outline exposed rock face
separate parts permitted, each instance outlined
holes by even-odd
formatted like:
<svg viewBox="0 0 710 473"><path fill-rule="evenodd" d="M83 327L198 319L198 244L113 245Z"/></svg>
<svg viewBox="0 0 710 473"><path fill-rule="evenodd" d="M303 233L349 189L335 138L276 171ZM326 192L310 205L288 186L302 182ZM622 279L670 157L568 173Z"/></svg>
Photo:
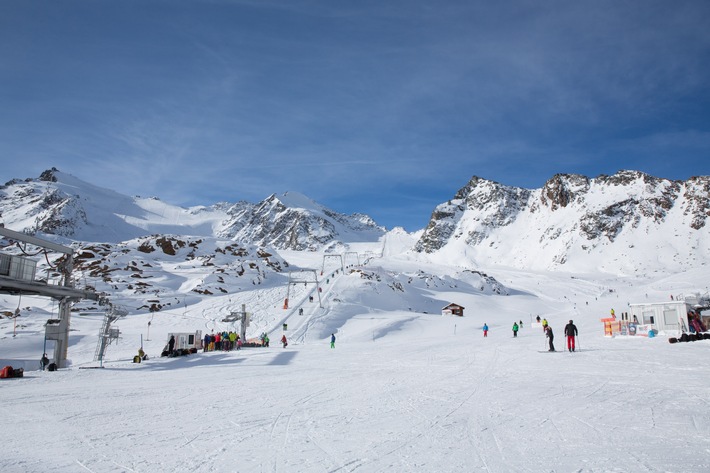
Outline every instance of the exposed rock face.
<svg viewBox="0 0 710 473"><path fill-rule="evenodd" d="M335 212L307 199L303 196L298 196L308 208L286 205L277 195L273 194L254 206L246 205L231 210L228 220L224 222L224 228L217 235L265 246L269 246L279 249L304 250L316 250L338 239L349 241L365 238L375 242L384 232L384 228L380 227L366 215L360 214L345 215Z"/></svg>
<svg viewBox="0 0 710 473"><path fill-rule="evenodd" d="M540 198L541 204L553 211L566 207L585 194L589 189L589 178L580 175L558 174L547 181L542 190Z"/></svg>
<svg viewBox="0 0 710 473"><path fill-rule="evenodd" d="M708 217L710 217L710 199L707 198L710 193L710 176L703 176L701 177L693 177L686 182L683 196L684 200L684 214L690 217L691 221L690 225L693 229L698 230L702 229L706 224Z"/></svg>
<svg viewBox="0 0 710 473"><path fill-rule="evenodd" d="M146 309L155 312L175 304L175 289L171 284L171 272L187 269L201 272L201 277L184 290L205 296L238 293L242 288L260 285L263 281L288 268L288 263L262 248L213 238L201 238L170 235L153 235L115 244L103 243L73 243L77 250L74 260L74 271L77 276L93 282L95 290L135 296L148 295L152 297L140 310Z"/></svg>
<svg viewBox="0 0 710 473"><path fill-rule="evenodd" d="M525 189L506 186L474 176L465 187L459 190L451 201L437 206L424 233L415 246L415 251L431 253L443 247L449 240L464 238L467 243L474 245L483 240L491 229L505 226L515 219L515 215L526 206L531 192ZM464 215L472 222L476 222L478 230L464 231L459 224Z"/></svg>

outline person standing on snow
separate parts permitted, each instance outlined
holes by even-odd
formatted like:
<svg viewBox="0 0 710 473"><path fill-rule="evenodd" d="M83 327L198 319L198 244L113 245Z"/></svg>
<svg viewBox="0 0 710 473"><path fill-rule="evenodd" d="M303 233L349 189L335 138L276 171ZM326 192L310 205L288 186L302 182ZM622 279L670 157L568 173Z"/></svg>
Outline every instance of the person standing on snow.
<svg viewBox="0 0 710 473"><path fill-rule="evenodd" d="M175 344L175 339L174 335L171 335L171 336L168 343L169 353L172 354Z"/></svg>
<svg viewBox="0 0 710 473"><path fill-rule="evenodd" d="M487 335L489 328L485 322L483 326L483 331L484 337L487 337Z"/></svg>
<svg viewBox="0 0 710 473"><path fill-rule="evenodd" d="M549 325L546 325L545 328L546 337L549 339L549 349L548 351L552 352L556 351L554 347L554 342L553 344L554 336L553 331Z"/></svg>
<svg viewBox="0 0 710 473"><path fill-rule="evenodd" d="M514 322L512 329L513 331L513 336L516 337L517 337L517 334L519 327L517 323L518 322Z"/></svg>
<svg viewBox="0 0 710 473"><path fill-rule="evenodd" d="M44 353L40 361L41 369L43 372L45 369L49 364L49 360L46 353Z"/></svg>
<svg viewBox="0 0 710 473"><path fill-rule="evenodd" d="M331 334L331 338L330 345L331 349L334 349L335 347L335 342L336 338L334 334L334 333Z"/></svg>
<svg viewBox="0 0 710 473"><path fill-rule="evenodd" d="M573 352L575 351L575 338L578 334L577 327L574 325L573 320L570 320L568 324L564 328L564 332L567 338L567 343L568 351Z"/></svg>
<svg viewBox="0 0 710 473"><path fill-rule="evenodd" d="M287 339L285 335L286 334L284 334L281 339L281 343L283 344L283 348L287 348L286 347L288 344Z"/></svg>

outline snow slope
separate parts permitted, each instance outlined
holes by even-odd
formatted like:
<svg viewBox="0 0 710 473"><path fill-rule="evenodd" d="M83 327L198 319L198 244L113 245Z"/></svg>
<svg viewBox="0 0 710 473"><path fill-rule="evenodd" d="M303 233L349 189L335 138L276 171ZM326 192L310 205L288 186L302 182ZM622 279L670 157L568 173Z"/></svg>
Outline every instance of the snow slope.
<svg viewBox="0 0 710 473"><path fill-rule="evenodd" d="M154 314L134 313L118 322L124 338L109 347L103 369L80 369L97 365L92 359L101 320L98 316L73 316L69 368L55 372L28 371L23 379L0 380L0 389L6 432L0 468L4 472L169 472L379 472L441 471L536 472L697 472L710 470L710 368L706 362L710 341L671 345L666 338L604 338L600 321L613 307L619 314L632 302L668 300L669 295L706 290L710 269L700 268L684 273L619 277L606 274L567 274L492 267L478 273L462 267L422 263L406 255L370 259L367 265L348 264L344 271L337 260L317 253L281 252L295 269L316 268L322 285L321 303L308 301L316 286L294 284L289 309L283 309L284 284L267 279L262 285L234 294L188 299ZM169 331L237 328L220 319L243 303L255 314L249 337L267 330L276 341L287 323L290 346L195 354L184 358L158 358ZM2 296L4 305L33 306L22 318L15 338L11 319L0 319L0 359L9 364L35 364L42 352L42 325L55 309L47 302ZM580 329L580 352L547 353L542 331L529 325L537 314L550 320L559 350L563 347L562 327L571 317ZM467 307L464 318L441 317L439 310L450 301ZM130 362L141 342L152 359L139 365ZM525 323L517 339L511 335L513 321ZM336 333L336 349L329 349L329 334ZM490 325L489 338L482 338L482 323ZM184 285L201 275L182 274Z"/></svg>

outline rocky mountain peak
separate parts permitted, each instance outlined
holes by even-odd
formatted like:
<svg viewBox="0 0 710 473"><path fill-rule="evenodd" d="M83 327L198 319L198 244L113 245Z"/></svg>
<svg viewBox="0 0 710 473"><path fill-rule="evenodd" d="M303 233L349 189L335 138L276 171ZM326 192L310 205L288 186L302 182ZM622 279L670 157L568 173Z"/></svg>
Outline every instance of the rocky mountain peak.
<svg viewBox="0 0 710 473"><path fill-rule="evenodd" d="M12 180L0 189L0 212L7 227L17 230L58 235L79 241L108 242L115 243L154 234L168 234L223 238L282 249L317 250L333 241L376 241L386 230L363 214L345 215L326 208L300 193L290 191L281 195L273 194L257 204L220 202L211 206L184 208L166 203L155 197L146 198L126 196L110 190L95 186L52 168L43 172L39 179Z"/></svg>
<svg viewBox="0 0 710 473"><path fill-rule="evenodd" d="M553 211L566 207L572 202L589 190L589 180L587 177L575 174L556 174L544 184L540 197L541 204L548 207Z"/></svg>
<svg viewBox="0 0 710 473"><path fill-rule="evenodd" d="M40 182L41 181L52 182L57 182L57 178L56 173L59 172L57 168L53 167L49 170L47 170L43 171L39 177Z"/></svg>
<svg viewBox="0 0 710 473"><path fill-rule="evenodd" d="M646 265L700 265L709 255L692 254L697 251L708 252L707 235L700 232L710 215L710 177L704 176L682 181L675 181L654 177L639 171L620 171L612 176L603 175L592 179L578 174L556 174L539 189L529 190L506 186L475 177L450 200L437 206L428 225L413 248L416 252L444 254L466 254L480 264L502 264L514 267L550 269L563 265L587 269L597 267L621 267L639 270ZM652 241L659 241L654 235L662 235L663 246L650 246Z"/></svg>

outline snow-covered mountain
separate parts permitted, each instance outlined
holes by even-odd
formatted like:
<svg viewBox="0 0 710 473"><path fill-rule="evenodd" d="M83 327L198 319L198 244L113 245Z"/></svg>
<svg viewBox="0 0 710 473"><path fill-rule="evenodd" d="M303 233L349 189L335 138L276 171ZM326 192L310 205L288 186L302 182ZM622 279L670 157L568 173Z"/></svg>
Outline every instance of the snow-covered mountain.
<svg viewBox="0 0 710 473"><path fill-rule="evenodd" d="M15 230L62 236L80 242L118 243L154 235L178 235L231 240L266 249L344 252L353 243L382 241L382 251L391 255L395 245L397 254L412 248L423 260L469 268L500 266L538 270L593 271L630 274L649 271L678 270L705 265L710 258L710 233L707 225L710 214L710 177L706 176L677 181L653 177L637 171L621 171L614 175L591 178L579 175L556 174L541 189L524 189L474 177L447 202L435 207L427 228L411 234L395 229L388 232L365 214L344 215L329 209L296 192L271 195L259 203L237 202L185 208L168 204L154 197L129 197L107 189L99 188L53 168L36 179L13 180L0 187L0 217L6 226ZM402 241L410 241L409 248L402 247Z"/></svg>
<svg viewBox="0 0 710 473"><path fill-rule="evenodd" d="M589 178L579 175L559 174L550 179L543 188L531 190L507 186L474 176L451 200L436 207L427 227L414 247L415 252L428 254L440 262L459 263L464 260L483 266L500 265L524 269L598 270L606 272L621 273L668 269L677 270L706 265L710 257L710 233L707 225L710 214L710 176L694 177L686 181L674 181L657 178L635 171L621 171L614 175Z"/></svg>
<svg viewBox="0 0 710 473"><path fill-rule="evenodd" d="M316 250L336 241L358 242L363 241L377 241L385 232L384 228L380 227L369 217L363 214L343 215L327 208L296 192L287 192L280 196L273 194L263 201L255 205L236 205L227 210L228 216L222 223L222 228L217 232L217 236L281 249L302 250Z"/></svg>
<svg viewBox="0 0 710 473"><path fill-rule="evenodd" d="M0 188L0 216L7 227L17 231L37 232L65 237L79 241L116 243L155 234L165 234L216 237L280 249L314 250L337 241L376 241L386 231L365 214L344 215L326 208L298 193L288 192L281 196L272 195L259 203L237 202L185 208L165 203L156 198L130 197L111 190L97 187L54 168L43 172L38 179L12 180Z"/></svg>

